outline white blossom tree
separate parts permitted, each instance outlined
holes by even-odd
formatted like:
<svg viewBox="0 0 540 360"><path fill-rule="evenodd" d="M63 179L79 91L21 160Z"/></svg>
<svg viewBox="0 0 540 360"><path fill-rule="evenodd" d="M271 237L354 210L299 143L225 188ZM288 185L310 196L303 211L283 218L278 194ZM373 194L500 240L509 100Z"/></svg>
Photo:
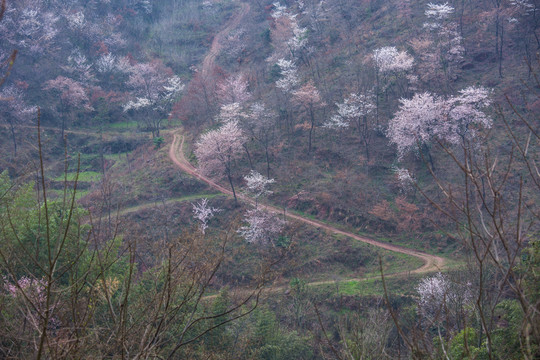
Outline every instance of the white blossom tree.
<svg viewBox="0 0 540 360"><path fill-rule="evenodd" d="M246 188L248 192L254 196L255 200L255 206L257 209L259 198L261 197L269 195L273 192L268 189L268 186L274 183L275 181L274 179L270 179L262 175L255 170L251 170L247 176L244 176L244 180L246 181Z"/></svg>
<svg viewBox="0 0 540 360"><path fill-rule="evenodd" d="M428 38L429 46L419 51L421 58L425 61L437 62L436 68L442 69L446 82L455 79L458 68L463 59L463 55L465 50L462 44L462 39L458 31L458 24L451 20L451 16L454 12L454 8L447 3L441 4L428 3L424 14L430 20L424 24L424 27L429 30L430 34ZM427 80L431 80L428 76L435 76L428 71L421 75ZM428 69L432 66L428 66L421 69Z"/></svg>
<svg viewBox="0 0 540 360"><path fill-rule="evenodd" d="M250 209L245 214L244 219L247 225L242 227L238 230L239 233L247 242L262 245L274 244L276 238L283 230L285 223L277 214L260 209Z"/></svg>
<svg viewBox="0 0 540 360"><path fill-rule="evenodd" d="M414 186L415 180L413 176L409 170L405 168L395 167L394 166L393 171L395 173L400 191L405 192L405 193L410 191Z"/></svg>
<svg viewBox="0 0 540 360"><path fill-rule="evenodd" d="M408 79L408 73L413 69L414 63L414 58L405 51L399 51L396 47L390 46L375 49L372 56L375 69L376 81L375 95L376 105L376 112L375 116L377 125L379 125L379 110L380 106L379 101L380 95L388 89L390 83L395 83L399 88L401 93L404 94L405 90L405 86L403 82L407 83ZM391 81L393 79L396 81Z"/></svg>
<svg viewBox="0 0 540 360"><path fill-rule="evenodd" d="M299 106L300 112L309 122L309 130L308 153L311 153L312 145L313 134L316 122L316 111L326 105L322 99L318 90L315 86L312 81L310 81L292 94L294 97L293 99L295 104Z"/></svg>
<svg viewBox="0 0 540 360"><path fill-rule="evenodd" d="M49 53L54 49L53 45L58 34L58 27L57 23L61 18L57 15L58 9L48 5L45 1L25 0L7 2L9 6L0 24L0 38L12 47L16 48L35 55L43 55Z"/></svg>
<svg viewBox="0 0 540 360"><path fill-rule="evenodd" d="M292 34L294 35L287 41L287 45L291 52L292 57L295 58L300 57L299 54L300 51L306 48L308 41L308 29L304 27L300 27L295 19L292 20L295 20L291 22Z"/></svg>
<svg viewBox="0 0 540 360"><path fill-rule="evenodd" d="M275 120L277 115L272 111L266 108L262 102L257 102L251 106L247 117L244 122L244 125L250 137L254 139L264 148L266 161L266 176L270 178L270 166L271 150L270 146L273 139L273 133L275 126Z"/></svg>
<svg viewBox="0 0 540 360"><path fill-rule="evenodd" d="M287 60L282 58L278 60L276 64L281 71L281 76L276 82L276 87L280 89L286 93L293 93L296 88L299 84L298 71L296 66L293 61Z"/></svg>
<svg viewBox="0 0 540 360"><path fill-rule="evenodd" d="M215 214L223 210L211 207L208 203L208 198L203 198L200 202L192 203L193 213L194 218L200 222L199 227L202 233L205 234L205 232L208 227L208 221L215 216Z"/></svg>
<svg viewBox="0 0 540 360"><path fill-rule="evenodd" d="M372 92L367 92L363 94L352 93L341 103L336 103L337 109L336 113L329 119L326 122L323 126L330 129L344 129L352 126L356 128L364 147L367 161L369 162L370 156L369 147L371 138L372 126L372 119L376 108L374 96Z"/></svg>
<svg viewBox="0 0 540 360"><path fill-rule="evenodd" d="M274 50L268 61L272 63L277 59L282 58L286 58L297 59L302 57L302 52L307 48L308 36L308 29L299 25L297 18L298 14L293 14L287 7L282 5L278 2L274 2L271 14L272 21L270 31L270 36Z"/></svg>
<svg viewBox="0 0 540 360"><path fill-rule="evenodd" d="M112 73L112 72L117 70L117 57L110 53L106 54L104 54L100 56L98 60L96 62L96 68L98 72L103 73Z"/></svg>
<svg viewBox="0 0 540 360"><path fill-rule="evenodd" d="M443 338L446 333L452 331L459 331L466 323L473 301L473 297L471 289L472 285L470 282L466 283L457 283L453 281L446 275L439 272L435 276L423 278L417 286L417 290L419 297L417 304L418 313L424 325L428 328L436 328L442 352L446 354L445 340Z"/></svg>
<svg viewBox="0 0 540 360"><path fill-rule="evenodd" d="M405 51L400 51L395 47L381 47L383 48L376 49L373 53L373 57L375 64L376 68L380 73L399 72L405 72L411 70L414 64L414 59Z"/></svg>
<svg viewBox="0 0 540 360"><path fill-rule="evenodd" d="M454 8L447 3L442 4L438 4L428 3L426 6L425 15L430 18L433 18L439 20L447 20L454 11Z"/></svg>
<svg viewBox="0 0 540 360"><path fill-rule="evenodd" d="M233 169L236 161L240 159L245 141L245 137L240 128L237 121L231 121L226 123L219 128L208 132L202 135L195 145L195 154L199 163L199 169L203 174L219 178L226 176L229 182L236 202L237 198L233 182Z"/></svg>
<svg viewBox="0 0 540 360"><path fill-rule="evenodd" d="M93 66L84 54L79 49L75 49L70 54L67 59L67 64L61 67L65 71L73 78L84 83L92 83L96 80L94 74L93 70Z"/></svg>
<svg viewBox="0 0 540 360"><path fill-rule="evenodd" d="M236 102L228 103L221 106L219 114L216 117L217 122L221 123L225 123L233 121L241 121L247 117L246 111L245 113L240 103Z"/></svg>

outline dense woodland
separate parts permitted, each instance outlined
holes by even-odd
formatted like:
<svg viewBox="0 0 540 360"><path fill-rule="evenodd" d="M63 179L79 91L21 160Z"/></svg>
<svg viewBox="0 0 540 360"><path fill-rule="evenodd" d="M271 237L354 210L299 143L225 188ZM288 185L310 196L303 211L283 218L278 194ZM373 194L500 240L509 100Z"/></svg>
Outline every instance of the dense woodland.
<svg viewBox="0 0 540 360"><path fill-rule="evenodd" d="M0 358L12 359L540 359L540 2L536 0L279 0L0 0Z"/></svg>

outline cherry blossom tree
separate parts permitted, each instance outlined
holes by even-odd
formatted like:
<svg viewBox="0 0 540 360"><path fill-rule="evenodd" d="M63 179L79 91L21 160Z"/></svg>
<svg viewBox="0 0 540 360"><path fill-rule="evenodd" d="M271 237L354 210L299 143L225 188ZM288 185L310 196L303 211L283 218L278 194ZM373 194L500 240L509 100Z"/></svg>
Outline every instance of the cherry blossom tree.
<svg viewBox="0 0 540 360"><path fill-rule="evenodd" d="M283 58L290 58L294 59L299 57L300 51L306 47L307 43L307 28L300 27L297 20L297 14L292 14L289 9L278 2L274 2L273 5L273 10L271 14L272 21L270 29L270 36L274 50L268 61L273 63L276 59Z"/></svg>
<svg viewBox="0 0 540 360"><path fill-rule="evenodd" d="M290 50L292 58L302 58L301 52L306 50L307 45L308 41L308 29L304 27L300 27L294 17L292 22L291 20L292 37L287 41L287 45Z"/></svg>
<svg viewBox="0 0 540 360"><path fill-rule="evenodd" d="M428 42L430 45L418 52L421 57L424 61L431 61L437 63L434 67L442 70L447 83L451 80L455 79L459 64L462 62L463 58L464 49L462 45L462 39L458 31L458 24L450 19L451 16L454 12L454 8L447 3L443 4L436 4L430 3L426 5L425 15L430 21L424 24L424 28L429 30ZM421 75L428 81L431 80L428 76L435 76L435 74L429 71Z"/></svg>
<svg viewBox="0 0 540 360"><path fill-rule="evenodd" d="M374 102L374 96L372 92L367 92L363 94L352 93L341 103L337 103L337 111L324 125L325 128L334 129L348 128L351 126L355 127L364 146L367 161L369 162L370 156L369 147L371 138L372 126L371 122L376 108Z"/></svg>
<svg viewBox="0 0 540 360"><path fill-rule="evenodd" d="M195 154L199 163L199 169L203 174L219 178L226 176L229 182L236 202L237 198L233 182L233 171L235 162L241 158L243 146L246 140L236 120L223 124L220 128L208 132L202 135L195 145Z"/></svg>
<svg viewBox="0 0 540 360"><path fill-rule="evenodd" d="M312 145L312 139L315 125L316 121L316 111L326 105L322 100L319 92L311 80L309 82L298 90L293 93L294 101L299 107L302 114L309 120L310 124L309 132L308 153L311 153Z"/></svg>
<svg viewBox="0 0 540 360"><path fill-rule="evenodd" d="M276 65L280 68L281 73L281 77L276 81L276 87L280 89L286 93L292 93L299 84L298 71L296 66L293 61L287 60L282 58L277 61Z"/></svg>
<svg viewBox="0 0 540 360"><path fill-rule="evenodd" d="M532 64L535 60L535 50L540 48L540 36L539 32L540 26L540 2L533 0L511 0L507 13L508 24L515 29L515 33L514 37L521 45L525 54L527 63ZM527 66L528 73L529 77L532 73L531 66Z"/></svg>
<svg viewBox="0 0 540 360"><path fill-rule="evenodd" d="M25 320L34 330L39 332L44 326L43 321L46 310L49 312L48 321L48 326L53 327L58 324L58 320L54 315L55 307L52 303L47 309L46 292L46 287L47 283L45 279L36 279L24 276L16 281L11 282L4 276L4 288L13 300L12 304L14 304Z"/></svg>
<svg viewBox="0 0 540 360"><path fill-rule="evenodd" d="M86 90L82 83L63 76L59 76L53 80L50 80L45 83L44 89L59 93L60 105L60 112L62 120L62 138L64 138L64 132L66 128L66 121L68 117L72 117L75 111L81 109L89 111L93 109L90 105Z"/></svg>
<svg viewBox="0 0 540 360"><path fill-rule="evenodd" d="M222 104L235 103L243 104L244 103L251 99L251 95L248 89L248 83L243 74L239 74L230 76L225 79L219 83L217 89L217 93L218 97Z"/></svg>
<svg viewBox="0 0 540 360"><path fill-rule="evenodd" d="M242 107L240 103L236 102L232 102L234 103L230 103L222 105L220 109L220 113L216 117L217 122L226 123L232 121L240 121L246 118L247 116Z"/></svg>
<svg viewBox="0 0 540 360"><path fill-rule="evenodd" d="M454 12L454 8L446 3L442 4L438 4L428 3L426 7L425 15L429 17L430 18L432 18L440 20L444 20L450 17L450 15Z"/></svg>
<svg viewBox="0 0 540 360"><path fill-rule="evenodd" d="M405 168L395 167L394 166L393 171L397 179L397 182L401 192L407 193L408 192L414 188L415 180L413 176L409 170Z"/></svg>
<svg viewBox="0 0 540 360"><path fill-rule="evenodd" d="M23 91L13 86L7 86L0 91L0 104L2 104L0 112L0 118L6 123L10 130L12 138L14 156L17 156L17 141L15 133L15 128L16 126L29 120L33 114L33 108L26 105L24 98Z"/></svg>
<svg viewBox="0 0 540 360"><path fill-rule="evenodd" d="M473 302L473 295L471 289L472 285L470 282L461 284L451 281L447 275L438 272L436 275L422 279L417 287L419 298L417 305L418 313L428 329L434 327L437 331L439 346L448 359L444 336L449 332L456 332L462 329L466 323L470 308Z"/></svg>
<svg viewBox="0 0 540 360"><path fill-rule="evenodd" d="M192 203L193 213L194 218L200 222L199 228L204 235L205 231L208 227L208 221L215 216L215 214L223 210L209 206L207 198L203 198L200 202Z"/></svg>
<svg viewBox="0 0 540 360"><path fill-rule="evenodd" d="M274 183L275 181L274 179L270 179L262 175L255 170L251 170L247 176L244 176L244 180L246 181L246 188L249 193L255 198L255 206L257 209L259 198L261 197L269 195L273 192L268 189L268 186Z"/></svg>
<svg viewBox="0 0 540 360"><path fill-rule="evenodd" d="M390 122L387 134L391 143L396 144L398 151L398 155L401 159L406 153L419 147L425 147L433 140L447 142L451 144L457 144L465 138L474 138L477 131L474 127L491 128L491 119L483 112L491 103L489 90L482 87L470 87L460 91L459 95L446 98L440 97L426 92L414 95L413 99L400 99L401 105L398 111ZM430 156L432 167L433 163Z"/></svg>
<svg viewBox="0 0 540 360"><path fill-rule="evenodd" d="M134 98L129 101L124 107L124 112L132 110L136 112L142 113L142 118L146 125L151 129L153 137L160 137L160 132L161 124L165 116L168 116L172 104L180 92L184 89L184 85L179 77L172 74L172 70L165 66L160 60L155 60L149 63L141 63L133 65L129 69L129 79L127 84L133 89L132 95Z"/></svg>
<svg viewBox="0 0 540 360"><path fill-rule="evenodd" d="M282 232L285 224L285 221L280 218L277 214L260 209L250 209L245 214L244 219L247 225L240 228L238 232L248 243L252 243L260 245L266 245L270 244L274 246L274 242L278 234Z"/></svg>
<svg viewBox="0 0 540 360"><path fill-rule="evenodd" d="M411 70L414 64L414 59L405 51L398 51L396 47L383 47L376 49L373 53L373 57L377 71L381 73L400 72L405 72Z"/></svg>
<svg viewBox="0 0 540 360"><path fill-rule="evenodd" d="M246 130L251 138L256 140L263 148L265 152L266 165L266 176L270 178L270 146L273 139L273 133L275 126L276 113L266 108L262 102L257 102L251 105L250 111L244 123Z"/></svg>
<svg viewBox="0 0 540 360"><path fill-rule="evenodd" d="M93 68L92 64L88 60L86 56L78 49L74 49L68 57L66 65L62 66L62 69L68 73L70 77L84 83L91 83L96 80L94 75Z"/></svg>
<svg viewBox="0 0 540 360"><path fill-rule="evenodd" d="M57 23L60 19L53 7L49 7L45 1L20 0L8 2L8 9L4 14L4 18L0 24L0 37L12 47L28 52L34 55L42 55L53 50L54 41L58 33L58 28Z"/></svg>
<svg viewBox="0 0 540 360"><path fill-rule="evenodd" d="M104 54L100 56L95 65L98 72L107 74L117 70L118 69L117 64L117 57L110 53L106 54Z"/></svg>
<svg viewBox="0 0 540 360"><path fill-rule="evenodd" d="M216 117L216 122L221 123L225 123L233 121L238 122L240 125L248 116L239 102L226 104L221 106L219 114ZM251 168L253 168L252 159L246 142L244 142L243 147L245 151Z"/></svg>
<svg viewBox="0 0 540 360"><path fill-rule="evenodd" d="M389 46L376 49L373 53L373 61L375 66L376 84L375 94L376 104L376 118L377 126L379 123L379 98L383 90L387 91L388 84L391 84L391 79L395 79L394 83L399 84L403 83L400 80L407 80L407 73L412 70L414 63L414 58L405 51L400 51L395 47ZM404 92L403 86L401 86L401 92Z"/></svg>

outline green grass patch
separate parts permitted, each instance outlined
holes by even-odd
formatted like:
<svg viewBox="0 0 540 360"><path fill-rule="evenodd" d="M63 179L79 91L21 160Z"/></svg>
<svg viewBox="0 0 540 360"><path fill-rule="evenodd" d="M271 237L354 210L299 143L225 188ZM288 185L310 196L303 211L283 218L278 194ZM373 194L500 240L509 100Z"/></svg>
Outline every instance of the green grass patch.
<svg viewBox="0 0 540 360"><path fill-rule="evenodd" d="M102 174L98 172L92 171L82 171L78 173L78 181L81 182L96 182L101 180ZM75 181L77 178L77 172L67 173L67 181ZM62 175L57 177L53 180L61 182L65 180L66 179L65 175Z"/></svg>
<svg viewBox="0 0 540 360"><path fill-rule="evenodd" d="M159 202L159 201L142 204L123 209L119 213L119 215L124 215L135 212L165 204L166 205L170 205L168 204L183 202L192 201L204 198L210 199L218 197L223 195L220 193L209 194L203 193L205 194L195 194L187 196L175 198L168 199L164 202Z"/></svg>
<svg viewBox="0 0 540 360"><path fill-rule="evenodd" d="M365 279L353 280L337 281L331 284L314 285L310 285L311 290L316 292L330 295L359 296L384 296L384 289L381 276L379 275L363 278ZM384 277L389 295L411 295L415 293L415 289L417 284L425 275L412 274L393 277Z"/></svg>
<svg viewBox="0 0 540 360"><path fill-rule="evenodd" d="M78 189L75 195L75 199L78 200L83 197L89 194L90 190L82 190ZM49 190L49 194L51 194L56 198L62 198L64 195L64 190ZM67 198L70 200L73 194L72 188L67 191Z"/></svg>
<svg viewBox="0 0 540 360"><path fill-rule="evenodd" d="M104 127L104 132L108 129L117 130L131 130L136 129L138 125L137 121L128 121L126 122L120 122L108 124Z"/></svg>

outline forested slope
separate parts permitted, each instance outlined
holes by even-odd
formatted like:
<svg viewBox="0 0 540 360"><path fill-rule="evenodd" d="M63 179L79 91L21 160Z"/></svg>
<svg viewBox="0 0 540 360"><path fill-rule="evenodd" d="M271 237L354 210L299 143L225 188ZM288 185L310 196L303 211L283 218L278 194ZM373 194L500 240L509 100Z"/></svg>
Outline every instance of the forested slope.
<svg viewBox="0 0 540 360"><path fill-rule="evenodd" d="M248 359L375 358L537 358L540 341L538 281L539 109L539 4L531 0L457 0L450 2L367 0L242 1L146 0L38 1L3 1L0 28L0 65L5 82L0 85L0 191L1 353L7 358L244 358ZM423 274L438 269L445 273Z"/></svg>

